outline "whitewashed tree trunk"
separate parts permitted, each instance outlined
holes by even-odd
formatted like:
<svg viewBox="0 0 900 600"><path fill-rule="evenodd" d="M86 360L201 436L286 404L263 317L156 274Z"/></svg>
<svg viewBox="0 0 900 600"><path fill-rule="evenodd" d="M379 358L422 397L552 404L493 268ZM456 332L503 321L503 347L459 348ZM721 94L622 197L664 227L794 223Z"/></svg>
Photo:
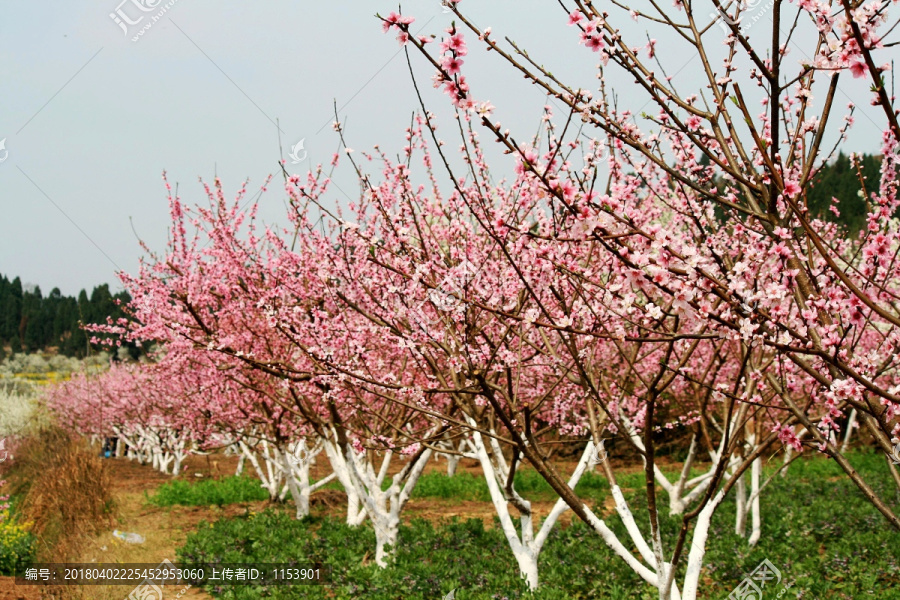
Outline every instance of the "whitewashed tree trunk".
<svg viewBox="0 0 900 600"><path fill-rule="evenodd" d="M289 445L287 449L280 452L286 482L285 489L289 489L296 507L296 518L301 518L309 515L310 507L310 494L330 482L336 477L335 472L313 484L310 484L310 466L316 454L322 451L323 444L319 441L311 449L307 449L306 439L302 439Z"/></svg>
<svg viewBox="0 0 900 600"><path fill-rule="evenodd" d="M277 471L273 472L272 467L267 458L267 454L262 455L267 464L264 471L256 456L256 452L246 443L243 440L239 442L243 454L253 467L257 475L261 482L261 487L267 490L270 500L276 500L279 494L280 482L275 476L280 473Z"/></svg>
<svg viewBox="0 0 900 600"><path fill-rule="evenodd" d="M705 493L708 487L712 482L716 470L717 454L712 452L713 457L712 464L707 472L689 480L691 468L699 448L694 437L692 440L687 457L680 474L679 478L673 485L658 466L654 464L654 478L667 494L669 501L669 511L671 516L683 514L687 507ZM623 418L628 434L632 441L640 450L644 451L645 447L641 436L627 418ZM719 453L724 450L720 443Z"/></svg>
<svg viewBox="0 0 900 600"><path fill-rule="evenodd" d="M455 475L459 461L460 461L460 456L456 455L446 455L447 463L447 476L452 477Z"/></svg>
<svg viewBox="0 0 900 600"><path fill-rule="evenodd" d="M184 446L183 441L179 441L179 445L173 450L174 462L172 471L172 475L175 476L179 475L180 473L184 458L190 454L190 452L184 452L183 446Z"/></svg>
<svg viewBox="0 0 900 600"><path fill-rule="evenodd" d="M712 517L724 497L724 493L721 489L700 512L697 517L694 531L692 536L684 580L682 600L696 600L698 591L700 574Z"/></svg>
<svg viewBox="0 0 900 600"><path fill-rule="evenodd" d="M164 474L169 474L169 465L173 462L174 458L171 453L163 451L158 451L159 461L159 470Z"/></svg>
<svg viewBox="0 0 900 600"><path fill-rule="evenodd" d="M447 476L452 478L455 474L459 463L462 457L461 455L466 453L468 448L470 448L469 442L467 438L464 437L460 439L458 446L454 446L453 441L445 441L443 447L447 447L454 452L452 453L439 453L439 456L445 458L447 461Z"/></svg>
<svg viewBox="0 0 900 600"><path fill-rule="evenodd" d="M136 443L132 436L125 434L122 429L113 426L113 430L119 439L119 446L123 448L124 454L128 459L129 461L133 461L136 457Z"/></svg>
<svg viewBox="0 0 900 600"><path fill-rule="evenodd" d="M267 477L269 484L270 496L272 500L276 499L281 486L283 475L278 454L278 450L274 445L270 445L267 440L263 439L260 443L262 450L261 454L266 471Z"/></svg>
<svg viewBox="0 0 900 600"><path fill-rule="evenodd" d="M751 470L751 501L752 529L749 544L752 546L758 542L761 536L760 489L760 481L762 465L761 458L758 457L752 461Z"/></svg>
<svg viewBox="0 0 900 600"><path fill-rule="evenodd" d="M473 429L470 444L482 468L495 510L499 518L501 527L522 575L531 590L536 590L539 585L539 556L549 534L561 515L568 509L568 505L560 498L556 502L535 536L531 503L519 495L513 486L508 492L505 488L509 475L509 470L499 445L493 437L487 445L479 431ZM594 449L593 443L589 443L568 482L569 487L574 488L587 468ZM520 527L518 533L509 509L510 503L517 508L520 516ZM487 453L490 446L494 459ZM469 418L469 423L474 426L474 421Z"/></svg>
<svg viewBox="0 0 900 600"><path fill-rule="evenodd" d="M376 537L376 548L375 561L378 566L386 568L391 552L386 547L396 548L400 520L399 516L433 451L429 448L423 451L415 461L407 463L399 473L393 477L390 485L386 491L381 489L394 453L389 450L384 453L380 468L376 474L370 453L357 454L350 443L339 444L337 432L332 429L332 437L325 440L325 448L338 479L346 478L350 486L347 490L349 499L351 489L355 489L358 500L372 521Z"/></svg>
<svg viewBox="0 0 900 600"><path fill-rule="evenodd" d="M364 520L366 516L365 510L361 505L360 499L355 486L352 480L348 466L337 444L336 440L330 439L326 439L323 443L327 458L328 458L334 474L343 487L347 495L347 511L346 522L349 526L354 527L360 525Z"/></svg>
<svg viewBox="0 0 900 600"><path fill-rule="evenodd" d="M736 504L735 533L743 537L746 535L747 498L746 487L746 478L743 474L738 480L735 486Z"/></svg>
<svg viewBox="0 0 900 600"><path fill-rule="evenodd" d="M624 525L630 539L631 544L637 551L637 557L586 504L580 506L586 515L588 523L614 553L621 558L643 579L657 589L660 600L697 600L700 575L712 518L724 498L724 490L720 489L698 514L694 521L694 530L687 540L690 550L687 556L682 590L677 586L671 563L665 561L664 549L659 536L652 540L653 548L648 544L636 522L618 485L611 485L611 493L615 502L616 510ZM732 467L737 463L733 462L728 467ZM712 452L714 456L721 453Z"/></svg>
<svg viewBox="0 0 900 600"><path fill-rule="evenodd" d="M852 408L849 417L840 451L843 454L847 452L854 428L855 428L857 417L857 412L855 408Z"/></svg>

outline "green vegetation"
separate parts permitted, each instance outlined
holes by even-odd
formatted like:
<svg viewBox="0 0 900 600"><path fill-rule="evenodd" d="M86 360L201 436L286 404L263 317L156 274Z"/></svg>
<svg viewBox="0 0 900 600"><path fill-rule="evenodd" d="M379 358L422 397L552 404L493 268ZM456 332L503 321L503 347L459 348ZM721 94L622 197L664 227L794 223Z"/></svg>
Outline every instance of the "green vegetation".
<svg viewBox="0 0 900 600"><path fill-rule="evenodd" d="M865 228L867 209L865 200L859 195L862 189L860 182L860 174L865 178L867 192L877 191L881 160L880 156L862 155L859 160L860 173L845 154L839 153L833 162L825 167L813 178L812 185L807 194L807 199L810 212L813 216L845 225L849 232L857 232ZM841 216L835 216L829 209L832 203L832 198L838 198L836 206Z"/></svg>
<svg viewBox="0 0 900 600"><path fill-rule="evenodd" d="M31 523L22 522L15 509L15 500L6 495L0 494L0 575L13 575L31 563L35 554L34 536L30 533ZM0 488L6 482L0 480Z"/></svg>
<svg viewBox="0 0 900 600"><path fill-rule="evenodd" d="M426 473L420 479L412 493L412 498L439 498L491 502L485 478L464 471L450 477L438 472ZM535 471L528 469L517 471L515 478L515 489L530 500L555 500L556 496L549 484ZM600 493L609 489L608 483L601 475L594 473L585 473L575 490L587 498L598 497Z"/></svg>
<svg viewBox="0 0 900 600"><path fill-rule="evenodd" d="M540 558L541 588L532 596L518 579L515 561L498 527L485 528L480 520L445 521L436 526L419 519L402 526L397 553L390 568L380 571L373 563L374 534L369 524L353 529L336 518L294 520L287 511L269 511L202 524L177 553L180 563L292 563L301 566L317 564L331 568L331 586L206 587L217 598L233 599L268 598L310 598L439 599L455 587L457 600L498 598L571 599L596 598L651 600L656 595L580 521L553 532ZM787 478L777 477L762 495L763 538L755 548L734 533L734 502L728 498L712 524L703 574L702 598L723 599L766 558L782 573L782 586L791 585L781 598L854 599L900 600L900 533L893 530L831 460L815 457L792 464ZM439 474L424 475L415 496L485 500L484 483L472 475L460 473L451 479ZM875 484L876 491L895 506L899 503L880 453L859 453L850 456L855 468ZM619 479L633 507L646 506L639 472ZM608 486L593 474L585 483L584 494L601 504ZM669 549L673 546L681 520L662 513L662 525ZM523 474L523 488L532 485L534 494L544 495L543 487L530 474ZM607 522L622 540L627 536L618 517L607 516ZM775 597L780 590L767 591L765 597ZM772 473L780 463L765 470Z"/></svg>
<svg viewBox="0 0 900 600"><path fill-rule="evenodd" d="M149 502L158 506L171 506L175 505L196 506L223 505L242 502L266 500L268 496L267 492L261 487L258 479L241 476L234 476L215 480L210 479L196 482L189 482L185 480L176 480L162 484L158 489L155 495L148 497Z"/></svg>
<svg viewBox="0 0 900 600"><path fill-rule="evenodd" d="M1 519L0 524L0 575L13 575L30 564L33 559L35 551L34 538L29 531L27 524L23 524L11 519Z"/></svg>

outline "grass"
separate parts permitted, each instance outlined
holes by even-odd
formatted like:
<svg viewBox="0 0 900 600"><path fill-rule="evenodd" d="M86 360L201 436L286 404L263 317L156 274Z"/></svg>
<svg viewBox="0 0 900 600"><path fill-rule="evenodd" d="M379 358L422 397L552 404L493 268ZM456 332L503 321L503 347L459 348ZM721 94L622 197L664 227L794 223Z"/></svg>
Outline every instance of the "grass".
<svg viewBox="0 0 900 600"><path fill-rule="evenodd" d="M422 475L412 493L412 498L438 498L490 502L491 500L487 485L483 477L463 471L451 477L439 472L426 473ZM551 487L536 471L529 469L518 470L514 479L515 490L530 500L553 500L557 497ZM609 487L602 475L588 472L584 474L575 490L584 497L592 499L608 491Z"/></svg>
<svg viewBox="0 0 900 600"><path fill-rule="evenodd" d="M179 480L163 483L152 496L148 495L148 501L155 506L195 506L224 505L250 501L266 500L269 496L256 479L248 476L236 476L220 479L209 479L197 482ZM413 498L430 498L453 499L490 502L490 497L486 483L482 477L463 471L451 477L439 472L426 473L422 475L413 491ZM515 475L515 488L525 496L537 500L555 499L553 489L534 470L522 470ZM589 498L608 490L608 485L602 476L587 472L575 490ZM334 480L322 488L342 490L340 483ZM382 485L385 490L390 484L389 477Z"/></svg>
<svg viewBox="0 0 900 600"><path fill-rule="evenodd" d="M258 479L242 476L233 476L220 479L209 479L197 482L191 482L184 480L175 480L164 483L159 487L154 495L148 497L148 501L153 505L162 507L178 505L187 506L221 506L235 503L264 500L268 499L268 492L262 488Z"/></svg>

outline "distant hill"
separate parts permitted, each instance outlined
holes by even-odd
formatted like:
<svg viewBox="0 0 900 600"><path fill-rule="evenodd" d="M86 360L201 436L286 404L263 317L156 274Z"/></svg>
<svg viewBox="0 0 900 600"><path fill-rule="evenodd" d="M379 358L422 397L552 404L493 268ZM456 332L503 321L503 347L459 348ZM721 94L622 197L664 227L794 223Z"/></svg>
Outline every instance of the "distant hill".
<svg viewBox="0 0 900 600"><path fill-rule="evenodd" d="M0 274L0 359L9 349L13 352L33 352L52 349L67 356L84 357L92 351L89 341L91 335L81 330L81 324L106 323L107 317L115 319L126 316L120 306L128 303L131 299L127 292L111 294L108 283L95 287L90 295L83 289L77 297L65 296L56 287L45 297L38 286L24 286L18 276L12 279ZM135 358L139 353L137 348L132 348L132 353Z"/></svg>

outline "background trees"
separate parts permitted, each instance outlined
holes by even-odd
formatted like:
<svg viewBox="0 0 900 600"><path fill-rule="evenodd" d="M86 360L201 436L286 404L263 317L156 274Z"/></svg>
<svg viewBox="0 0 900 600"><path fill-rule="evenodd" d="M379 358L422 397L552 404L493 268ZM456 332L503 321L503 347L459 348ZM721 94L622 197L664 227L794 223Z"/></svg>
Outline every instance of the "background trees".
<svg viewBox="0 0 900 600"><path fill-rule="evenodd" d="M6 276L0 274L0 358L5 346L9 346L12 352L32 352L52 348L65 355L83 357L91 351L92 345L82 326L97 323L106 323L108 317L116 320L125 316L122 306L132 300L126 291L112 294L107 283L94 287L89 296L86 290L82 290L77 297L64 296L57 287L44 297L39 286L25 290L19 276L11 280ZM136 346L131 345L127 348L132 357L136 358L140 353Z"/></svg>

